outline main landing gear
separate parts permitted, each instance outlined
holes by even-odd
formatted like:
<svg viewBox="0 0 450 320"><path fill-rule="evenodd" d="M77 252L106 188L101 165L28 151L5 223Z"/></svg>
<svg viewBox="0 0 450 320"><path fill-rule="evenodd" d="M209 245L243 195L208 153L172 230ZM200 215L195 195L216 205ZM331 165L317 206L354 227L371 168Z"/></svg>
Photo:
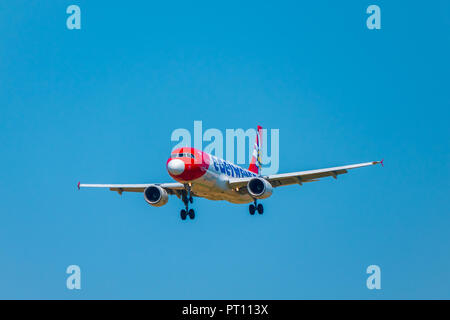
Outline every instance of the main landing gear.
<svg viewBox="0 0 450 320"><path fill-rule="evenodd" d="M185 206L185 209L182 209L180 212L180 216L182 220L186 220L187 216L192 220L195 218L195 212L193 209L189 209L189 203L193 204L193 198L191 194L191 191L189 186L187 186L187 190L183 192L182 196L182 200Z"/></svg>
<svg viewBox="0 0 450 320"><path fill-rule="evenodd" d="M259 214L263 214L264 210L263 205L261 204L257 204L257 200L255 198L254 203L255 204L250 204L249 207L249 213L252 215L254 215L256 210Z"/></svg>

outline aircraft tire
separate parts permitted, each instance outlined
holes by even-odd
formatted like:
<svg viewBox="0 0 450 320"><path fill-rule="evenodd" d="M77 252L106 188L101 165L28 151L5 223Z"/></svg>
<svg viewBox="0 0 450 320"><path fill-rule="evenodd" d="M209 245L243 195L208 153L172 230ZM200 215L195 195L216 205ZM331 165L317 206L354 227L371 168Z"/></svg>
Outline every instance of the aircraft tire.
<svg viewBox="0 0 450 320"><path fill-rule="evenodd" d="M192 221L195 217L195 211L192 209L190 209L188 213L189 216Z"/></svg>
<svg viewBox="0 0 450 320"><path fill-rule="evenodd" d="M259 214L263 214L264 210L263 205L262 204L258 204L257 206L257 210Z"/></svg>

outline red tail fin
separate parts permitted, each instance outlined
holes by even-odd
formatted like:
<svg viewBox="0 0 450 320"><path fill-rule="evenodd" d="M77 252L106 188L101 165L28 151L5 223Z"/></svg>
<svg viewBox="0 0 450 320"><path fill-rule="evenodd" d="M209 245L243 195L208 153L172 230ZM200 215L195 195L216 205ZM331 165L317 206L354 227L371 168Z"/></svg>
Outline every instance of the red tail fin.
<svg viewBox="0 0 450 320"><path fill-rule="evenodd" d="M261 152L260 154L262 142L262 127L258 125L257 127L257 131L256 140L254 146L254 148L252 158L248 170L259 175L261 172Z"/></svg>

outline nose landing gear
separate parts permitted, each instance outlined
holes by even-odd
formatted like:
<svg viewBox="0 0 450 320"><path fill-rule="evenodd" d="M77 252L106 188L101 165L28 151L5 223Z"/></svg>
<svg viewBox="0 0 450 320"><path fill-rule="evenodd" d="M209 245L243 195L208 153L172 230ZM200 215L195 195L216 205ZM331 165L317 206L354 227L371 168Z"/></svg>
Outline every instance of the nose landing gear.
<svg viewBox="0 0 450 320"><path fill-rule="evenodd" d="M187 214L185 209L183 209L180 211L180 215L182 220L186 220Z"/></svg>
<svg viewBox="0 0 450 320"><path fill-rule="evenodd" d="M185 209L182 209L180 212L180 216L182 220L186 220L187 216L192 220L195 218L195 213L194 209L189 209L189 203L193 204L193 198L191 194L190 186L187 186L186 189L187 190L182 193L182 200L185 206Z"/></svg>
<svg viewBox="0 0 450 320"><path fill-rule="evenodd" d="M254 215L256 210L259 214L263 214L264 210L263 205L261 204L257 204L257 200L255 198L254 203L255 204L250 204L249 207L249 213L252 215Z"/></svg>

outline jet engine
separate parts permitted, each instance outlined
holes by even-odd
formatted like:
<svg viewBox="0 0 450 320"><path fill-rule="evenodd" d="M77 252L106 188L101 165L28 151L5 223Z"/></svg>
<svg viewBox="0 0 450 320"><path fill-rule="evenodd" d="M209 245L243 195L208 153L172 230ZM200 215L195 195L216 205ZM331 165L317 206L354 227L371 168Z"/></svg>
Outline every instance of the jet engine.
<svg viewBox="0 0 450 320"><path fill-rule="evenodd" d="M263 199L267 198L272 195L273 186L266 180L262 178L258 177L256 177L249 180L247 187L249 194L253 197L257 199Z"/></svg>
<svg viewBox="0 0 450 320"><path fill-rule="evenodd" d="M159 207L165 205L168 201L168 194L166 190L159 186L155 185L149 185L144 191L144 197L146 202L153 206Z"/></svg>

